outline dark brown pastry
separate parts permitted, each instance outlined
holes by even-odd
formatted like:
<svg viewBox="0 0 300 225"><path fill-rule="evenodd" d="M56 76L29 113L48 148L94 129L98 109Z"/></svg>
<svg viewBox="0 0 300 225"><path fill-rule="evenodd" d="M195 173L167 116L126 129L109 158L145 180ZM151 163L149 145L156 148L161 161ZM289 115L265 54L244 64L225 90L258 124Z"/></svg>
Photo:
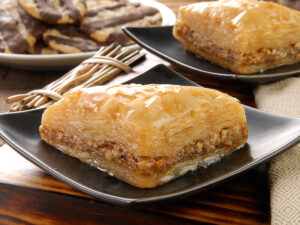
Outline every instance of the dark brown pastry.
<svg viewBox="0 0 300 225"><path fill-rule="evenodd" d="M37 40L41 35L44 29L44 25L39 21L29 15L18 5L17 1L13 0L0 0L0 52L11 53L24 53L28 50L32 49L34 45Z"/></svg>
<svg viewBox="0 0 300 225"><path fill-rule="evenodd" d="M129 44L133 42L122 32L121 27L124 26L154 26L162 24L162 18L160 12L156 9L152 7L144 6L138 3L122 2L99 0L91 0L87 2L87 13L83 21L81 26L83 31L91 37L99 42L106 44L114 42L117 42L121 44Z"/></svg>
<svg viewBox="0 0 300 225"><path fill-rule="evenodd" d="M20 5L27 13L36 18L50 24L79 24L86 12L86 7L85 0L50 0L52 1L46 0L18 0Z"/></svg>
<svg viewBox="0 0 300 225"><path fill-rule="evenodd" d="M73 26L58 26L50 28L49 28L44 32L43 37L44 40L47 45L53 49L59 52L64 53L76 53L85 52L96 51L99 49L99 45L94 41L80 31L80 29Z"/></svg>
<svg viewBox="0 0 300 225"><path fill-rule="evenodd" d="M41 54L43 55L48 54L46 55L53 54L59 54L59 52L53 49L47 45L44 41L40 40L34 45L34 46L30 51L29 49L28 53L33 54Z"/></svg>

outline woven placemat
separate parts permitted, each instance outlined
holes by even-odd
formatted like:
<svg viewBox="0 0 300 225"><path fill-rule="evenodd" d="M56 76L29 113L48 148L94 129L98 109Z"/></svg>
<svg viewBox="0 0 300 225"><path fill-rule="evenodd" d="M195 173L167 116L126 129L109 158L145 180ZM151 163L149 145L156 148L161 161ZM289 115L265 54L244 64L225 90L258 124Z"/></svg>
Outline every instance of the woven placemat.
<svg viewBox="0 0 300 225"><path fill-rule="evenodd" d="M300 144L299 144L275 158L271 163L269 172L270 184L271 223L280 225L285 224L300 224ZM300 80L299 76L294 78L291 78L267 85L262 85L256 88L254 92L257 108L265 111L287 116L300 117Z"/></svg>

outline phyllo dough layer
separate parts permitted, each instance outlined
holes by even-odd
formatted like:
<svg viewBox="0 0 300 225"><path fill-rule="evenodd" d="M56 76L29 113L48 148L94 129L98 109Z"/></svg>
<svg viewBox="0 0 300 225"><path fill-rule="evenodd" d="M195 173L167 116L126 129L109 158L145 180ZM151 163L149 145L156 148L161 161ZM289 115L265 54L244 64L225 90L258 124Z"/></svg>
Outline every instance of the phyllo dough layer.
<svg viewBox="0 0 300 225"><path fill-rule="evenodd" d="M235 150L247 141L247 126L244 109L240 103L234 98L215 90L205 88L170 85L133 85L118 85L107 87L102 86L76 90L65 94L64 98L50 107L44 112L40 129L42 139L65 153L112 174L124 181L138 187L144 188L155 187L200 166L206 166Z"/></svg>
<svg viewBox="0 0 300 225"><path fill-rule="evenodd" d="M173 31L173 35L190 51L201 56L214 63L238 73L245 74L249 74L293 63L300 61L300 12L296 11L275 3L252 0L219 0L221 1L203 2L181 7L179 11L178 19Z"/></svg>

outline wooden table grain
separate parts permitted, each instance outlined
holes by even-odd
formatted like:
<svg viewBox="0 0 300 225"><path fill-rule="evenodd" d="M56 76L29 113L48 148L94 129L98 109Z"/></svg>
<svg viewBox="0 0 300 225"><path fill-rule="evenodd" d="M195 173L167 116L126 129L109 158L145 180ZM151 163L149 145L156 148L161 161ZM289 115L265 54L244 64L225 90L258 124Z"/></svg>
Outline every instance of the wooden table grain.
<svg viewBox="0 0 300 225"><path fill-rule="evenodd" d="M0 224L135 224L197 224L201 223L210 224L270 224L270 218L267 165L249 171L213 188L189 197L172 202L167 202L154 205L133 208L113 206L87 195L52 177L19 155L8 146L4 144L0 149ZM8 111L8 105L4 103L5 98L13 94L20 93L42 87L64 74L67 71L34 71L11 68L1 64L0 69L0 112ZM214 88L227 93L238 98L242 103L255 107L252 91L254 86L250 84L235 81L213 80L203 77L199 74L194 74L175 67L148 53L146 60L135 68L135 74L121 76L125 79L135 76L159 63L163 63L174 69L190 79L206 87ZM191 0L172 1L166 0L160 0L177 13L179 6L196 2ZM112 82L119 82L119 78Z"/></svg>

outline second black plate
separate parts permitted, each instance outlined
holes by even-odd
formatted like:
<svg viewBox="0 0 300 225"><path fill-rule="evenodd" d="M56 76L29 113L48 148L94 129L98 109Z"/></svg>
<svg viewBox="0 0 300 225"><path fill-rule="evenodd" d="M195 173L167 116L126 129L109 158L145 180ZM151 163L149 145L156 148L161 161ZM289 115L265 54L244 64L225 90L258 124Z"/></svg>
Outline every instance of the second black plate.
<svg viewBox="0 0 300 225"><path fill-rule="evenodd" d="M157 55L173 64L177 65L188 70L200 73L203 75L214 78L243 80L247 82L262 83L278 80L292 76L300 72L300 63L280 67L272 70L268 70L263 73L247 75L243 75L235 74L230 71L213 64L185 50L182 44L173 37L172 32L173 26L165 26L161 27L128 27L123 28L124 32L136 42L152 53Z"/></svg>

